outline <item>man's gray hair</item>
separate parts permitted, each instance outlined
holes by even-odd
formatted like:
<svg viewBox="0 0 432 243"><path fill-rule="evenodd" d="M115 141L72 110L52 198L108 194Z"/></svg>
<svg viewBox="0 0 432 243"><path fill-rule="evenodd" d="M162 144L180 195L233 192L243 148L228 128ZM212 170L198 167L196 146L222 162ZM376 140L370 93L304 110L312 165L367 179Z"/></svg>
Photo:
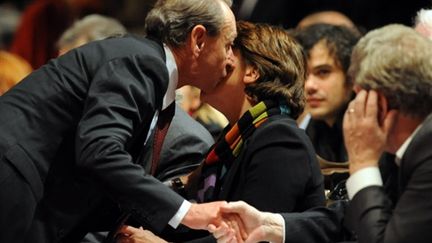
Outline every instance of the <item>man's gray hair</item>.
<svg viewBox="0 0 432 243"><path fill-rule="evenodd" d="M356 84L366 89L376 90L384 94L388 101L390 109L397 109L405 114L417 117L424 117L432 112L432 42L412 29L406 26L393 24L371 31L362 38L355 47L352 54L351 63L348 74Z"/></svg>
<svg viewBox="0 0 432 243"><path fill-rule="evenodd" d="M86 42L104 39L110 37L123 35L127 32L125 27L118 21L116 19L96 14L91 14L76 22L68 29L63 33L59 40L57 44L60 48L70 45L74 45L76 41L81 38L85 38Z"/></svg>
<svg viewBox="0 0 432 243"><path fill-rule="evenodd" d="M188 35L195 25L201 25L205 26L210 36L215 36L219 34L224 24L223 11L220 3L225 2L229 7L233 4L231 0L159 0L147 16L145 29L146 31L147 37L163 42L171 46L179 46L185 43Z"/></svg>

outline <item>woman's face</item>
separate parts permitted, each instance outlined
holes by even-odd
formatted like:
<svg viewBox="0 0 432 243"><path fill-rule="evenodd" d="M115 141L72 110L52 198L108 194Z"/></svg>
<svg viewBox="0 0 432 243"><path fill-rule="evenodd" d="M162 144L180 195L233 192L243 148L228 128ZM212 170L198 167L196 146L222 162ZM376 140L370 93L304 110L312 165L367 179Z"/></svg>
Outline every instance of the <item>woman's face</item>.
<svg viewBox="0 0 432 243"><path fill-rule="evenodd" d="M246 95L244 91L245 85L244 80L246 69L246 64L239 50L235 49L233 51L233 69L229 72L225 79L218 84L214 89L208 92L201 92L201 100L209 104L221 112L232 122L232 120L237 120L242 114L242 108L244 104Z"/></svg>

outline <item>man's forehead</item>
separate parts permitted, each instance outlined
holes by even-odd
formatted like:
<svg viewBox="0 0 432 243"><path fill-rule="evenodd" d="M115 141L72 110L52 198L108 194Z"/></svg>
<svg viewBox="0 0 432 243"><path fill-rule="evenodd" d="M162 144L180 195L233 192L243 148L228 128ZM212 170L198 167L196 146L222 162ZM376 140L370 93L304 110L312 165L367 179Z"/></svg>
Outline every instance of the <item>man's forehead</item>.
<svg viewBox="0 0 432 243"><path fill-rule="evenodd" d="M309 55L308 56L308 63L314 63L314 66L320 65L322 63L326 63L330 65L336 66L342 69L341 64L341 63L338 57L327 45L323 44L316 44L310 51Z"/></svg>
<svg viewBox="0 0 432 243"><path fill-rule="evenodd" d="M232 11L228 5L222 1L220 1L220 5L221 4L224 17L224 25L222 28L222 33L225 37L226 38L230 40L234 40L236 37L237 36L236 23L235 17Z"/></svg>

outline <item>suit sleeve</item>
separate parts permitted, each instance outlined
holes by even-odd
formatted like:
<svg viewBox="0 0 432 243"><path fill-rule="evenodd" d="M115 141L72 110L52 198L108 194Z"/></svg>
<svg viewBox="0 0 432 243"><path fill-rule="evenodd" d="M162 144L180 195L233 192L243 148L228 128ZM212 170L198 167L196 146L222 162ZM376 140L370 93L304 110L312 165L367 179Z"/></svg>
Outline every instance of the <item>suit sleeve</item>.
<svg viewBox="0 0 432 243"><path fill-rule="evenodd" d="M241 199L247 202L261 210L273 212L282 212L302 211L315 206L324 205L324 193L321 174L316 164L315 168L311 167L311 158L315 158L306 147L303 140L294 132L294 128L281 123L272 124L259 131L250 142L251 156L246 158L248 165L245 185Z"/></svg>
<svg viewBox="0 0 432 243"><path fill-rule="evenodd" d="M134 140L140 131L147 134L151 120L157 107L157 100L161 101L164 91L164 83L169 79L163 61L154 57L147 56L112 60L102 68L98 72L92 79L83 110L82 118L78 125L76 139L76 156L78 166L86 170L99 182L103 185L109 195L125 209L132 211L137 220L144 224L152 226L154 231L161 231L177 211L182 203L183 199L144 171L142 167L134 163L131 155L128 150L133 144L138 142L143 143L142 139Z"/></svg>
<svg viewBox="0 0 432 243"><path fill-rule="evenodd" d="M306 243L313 243L318 242L322 243L333 242L337 242L344 240L343 237L342 223L344 218L344 213L347 202L345 201L338 201L327 207L318 207L299 213L282 213L285 223L285 243L295 243L299 242Z"/></svg>
<svg viewBox="0 0 432 243"><path fill-rule="evenodd" d="M351 202L347 215L347 223L358 235L359 242L387 242L391 243L410 242L429 242L432 237L432 232L430 226L430 222L432 222L432 200L429 199L432 192L432 169L431 171L432 160L428 159L425 163L421 163L413 172L393 211L392 203L381 186L373 186L362 189L355 195Z"/></svg>

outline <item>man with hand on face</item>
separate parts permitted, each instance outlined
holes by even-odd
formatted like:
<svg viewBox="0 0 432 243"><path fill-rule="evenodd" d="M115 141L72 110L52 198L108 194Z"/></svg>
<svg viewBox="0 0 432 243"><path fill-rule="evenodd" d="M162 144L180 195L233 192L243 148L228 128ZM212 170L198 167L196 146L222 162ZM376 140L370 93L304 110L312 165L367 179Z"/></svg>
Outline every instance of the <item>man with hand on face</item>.
<svg viewBox="0 0 432 243"><path fill-rule="evenodd" d="M347 183L348 194L351 201L346 216L348 226L357 233L359 242L430 242L432 235L429 224L432 220L432 203L428 196L432 193L432 152L429 148L429 143L432 132L432 122L431 118L432 106L432 42L410 28L399 25L390 25L371 32L361 40L354 50L349 74L353 79L358 94L356 99L350 103L344 118L344 133L350 164L350 177ZM399 171L397 176L398 192L396 201L392 202L383 189L383 185L378 167L378 159L384 151L395 155L395 161Z"/></svg>
<svg viewBox="0 0 432 243"><path fill-rule="evenodd" d="M430 228L432 201L428 199L432 192L432 150L430 150L430 138L432 134L432 94L432 42L410 28L400 25L390 25L370 32L360 40L354 49L349 73L358 92L356 98L350 103L344 118L344 136L350 163L350 177L347 182L348 195L351 200L345 215L346 225L356 233L358 242L389 242L393 243L412 242L430 242L432 235ZM249 236L247 242L271 240L273 242L293 242L294 237L309 236L310 240L300 242L335 242L328 237L333 231L323 227L320 222L332 220L330 211L323 208L318 208L297 214L282 214L284 220L277 214L263 213L242 202L235 202L223 207L222 211L228 213L238 213L242 219ZM395 154L397 169L395 177L398 194L394 202L384 189L378 165L378 160L384 151ZM223 241L235 239L233 231L225 227L212 227L215 236Z"/></svg>
<svg viewBox="0 0 432 243"><path fill-rule="evenodd" d="M134 219L158 232L167 226L177 227L181 223L194 229L204 229L210 222L219 223L218 209L224 202L211 203L199 205L189 203L144 171L142 167L136 164L141 148L156 125L159 116L174 100L176 88L187 84L196 86L205 91L213 89L226 74L226 68L232 64L232 43L236 36L235 18L230 8L230 2L223 0L167 0L158 2L146 19L147 39L129 36L94 42L68 52L32 73L17 86L0 98L0 182L2 186L0 190L0 225L7 230L0 232L0 242L78 242L88 231L106 229L114 224L111 217L107 220L96 213L107 197L123 212L130 213Z"/></svg>

